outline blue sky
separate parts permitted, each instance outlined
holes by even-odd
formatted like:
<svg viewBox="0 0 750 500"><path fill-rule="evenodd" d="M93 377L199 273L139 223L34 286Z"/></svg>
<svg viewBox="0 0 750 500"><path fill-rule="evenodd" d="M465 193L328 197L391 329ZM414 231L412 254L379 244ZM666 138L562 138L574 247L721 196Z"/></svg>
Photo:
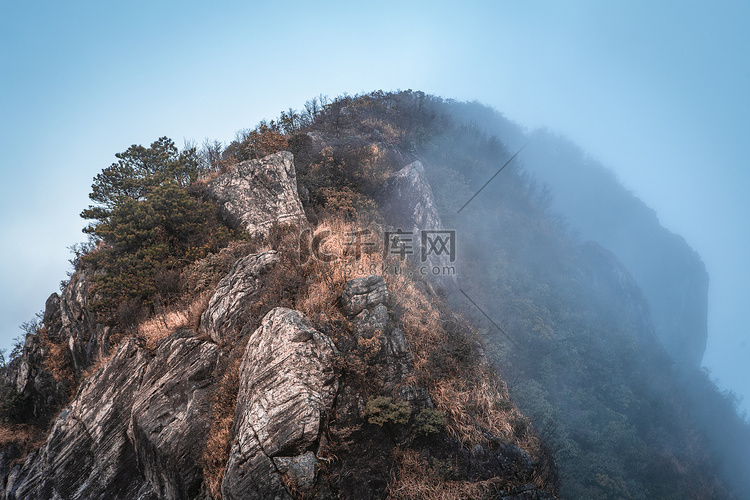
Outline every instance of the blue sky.
<svg viewBox="0 0 750 500"><path fill-rule="evenodd" d="M750 294L749 168L746 149L750 122L750 4L744 2L546 1L438 2L232 2L56 2L0 1L0 286L0 347L9 347L19 325L40 310L69 268L67 247L82 240L80 211L87 206L91 178L131 144L147 144L165 134L181 145L184 139L231 141L235 132L290 107L300 108L311 96L413 88L444 97L485 102L528 129L545 126L564 134L616 172L623 183L656 210L663 225L680 234L702 255L711 276L708 349L704 361L721 384L750 399L750 316L746 311Z"/></svg>

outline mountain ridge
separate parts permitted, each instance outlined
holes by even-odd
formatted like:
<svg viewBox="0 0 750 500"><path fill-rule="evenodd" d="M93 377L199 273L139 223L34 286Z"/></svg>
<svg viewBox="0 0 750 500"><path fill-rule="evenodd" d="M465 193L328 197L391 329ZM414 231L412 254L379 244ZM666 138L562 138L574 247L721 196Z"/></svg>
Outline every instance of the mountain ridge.
<svg viewBox="0 0 750 500"><path fill-rule="evenodd" d="M269 496L309 498L607 498L732 497L726 481L747 462L734 451L712 447L721 440L690 416L690 400L713 397L710 384L686 396L651 320L650 304L630 270L602 245L575 242L551 207L549 193L514 163L459 215L456 210L511 156L501 140L459 120L455 109L465 105L409 91L336 98L261 124L225 148L176 152L162 138L150 147L169 160L146 167L140 199L118 198L108 213L95 212L100 246L81 256L62 296L51 295L43 321L27 338L28 347L5 371L16 406L2 405L5 420L37 422L41 433L57 407L65 406L54 422L46 444L7 441L0 459L5 498L51 498L54 494L77 498L261 498ZM458 241L451 280L422 275L419 265L421 253L409 241L432 229L450 230ZM238 163L258 170L269 182L245 183L238 194L218 199L211 189L237 172ZM301 228L273 222L246 207L275 202L304 209ZM316 386L306 403L287 406L250 389L264 382L293 398ZM88 449L93 462L55 461L55 452L67 447ZM162 209L187 207L209 219L160 216ZM388 201L406 178L407 207ZM723 413L742 443L747 425ZM119 450L115 464L103 459L107 445ZM95 430L77 434L71 422L87 422ZM261 369L278 365L284 383ZM295 348L272 347L280 334ZM137 382L116 378L138 372ZM109 441L94 437L108 427ZM97 401L113 400L97 410Z"/></svg>

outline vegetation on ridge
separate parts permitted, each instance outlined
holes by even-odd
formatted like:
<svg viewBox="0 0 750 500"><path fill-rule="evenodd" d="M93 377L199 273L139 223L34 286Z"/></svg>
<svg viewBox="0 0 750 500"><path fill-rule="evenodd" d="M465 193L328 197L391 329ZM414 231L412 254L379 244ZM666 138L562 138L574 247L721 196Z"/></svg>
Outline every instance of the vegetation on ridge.
<svg viewBox="0 0 750 500"><path fill-rule="evenodd" d="M75 269L94 272L97 312L113 329L112 345L125 333L144 337L150 347L180 328L195 328L209 294L238 258L268 248L282 249L282 261L264 277L260 295L253 305L251 331L270 308L284 306L301 310L332 337L341 354L337 370L367 403L362 421L354 428L329 423L322 473L334 488L344 488L341 458L374 436L392 445L396 476L386 478L393 498L472 498L500 491L508 484L466 480L436 448L441 445L457 452L513 442L537 463L540 474L528 479L554 493L558 486L552 456L559 466L562 498L732 498L727 485L746 462L720 464L722 451L750 441L747 423L734 413L735 403L700 373L679 374L650 335L647 322L631 299L603 277L609 264L580 245L550 207L550 193L515 163L459 215L458 210L510 155L502 140L459 118L478 105L457 103L413 91L314 99L300 112L291 109L239 136L225 148L214 142L178 151L170 139L160 138L148 147L132 146L96 177L91 196L94 204L83 212L93 244L81 250ZM429 284L391 273L384 276L394 300L392 307L414 353L413 382L427 388L435 404L434 412L416 411L383 391L376 342L355 341L351 326L338 302L346 280L383 268L384 258L376 252L347 253L344 235L366 230L377 236L383 220L376 199L385 178L414 159L422 159L446 227L455 228L461 235L461 278L465 291L504 328L501 333L466 302L429 294ZM327 250L339 256L338 265L296 259L300 235L291 227L275 226L267 239L250 239L228 228L202 190L207 181L238 163L284 149L293 151L301 200L315 231L330 231ZM202 463L206 490L217 498L231 438L237 390L237 367L245 346L242 337L222 345L212 410L213 422ZM44 339L48 366L70 365L63 342ZM464 314L479 333L500 374L481 363L475 348L482 344L464 319L450 311L448 306ZM10 422L26 403L7 388L0 416ZM707 400L731 431L736 443L730 443L704 409ZM744 479L734 477L734 486L741 489Z"/></svg>

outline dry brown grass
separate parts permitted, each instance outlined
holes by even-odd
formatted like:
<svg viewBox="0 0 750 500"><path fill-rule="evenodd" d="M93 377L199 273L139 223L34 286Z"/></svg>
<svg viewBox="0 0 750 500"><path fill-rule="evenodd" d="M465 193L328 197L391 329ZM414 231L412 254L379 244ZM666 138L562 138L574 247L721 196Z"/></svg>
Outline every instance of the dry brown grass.
<svg viewBox="0 0 750 500"><path fill-rule="evenodd" d="M21 448L25 448L44 441L45 435L39 428L24 424L16 424L2 423L0 426L0 449L4 449L11 445L15 445Z"/></svg>
<svg viewBox="0 0 750 500"><path fill-rule="evenodd" d="M355 151L357 162L357 172L361 179L376 186L382 185L389 176L393 175L393 169L388 157L387 149L382 148L379 144L371 143Z"/></svg>
<svg viewBox="0 0 750 500"><path fill-rule="evenodd" d="M455 367L437 374L432 359L442 346L451 343L435 301L428 298L412 279L403 274L386 274L386 279L390 293L401 310L400 325L406 336L414 355L414 373L409 383L415 382L426 386L437 409L446 415L445 431L464 446L487 445L491 439L509 442L518 446L536 460L543 460L545 455L541 442L528 421L511 401L506 385L492 369L481 363L454 363ZM446 491L446 484L440 483L438 490L431 480L426 479L424 487L428 493L414 498L473 498L461 496L468 486L451 483ZM548 487L546 478L535 474L534 483L543 490ZM473 341L473 333L467 331L459 334L468 336L469 344ZM412 482L418 483L419 475L415 475ZM450 492L458 488L456 497Z"/></svg>
<svg viewBox="0 0 750 500"><path fill-rule="evenodd" d="M223 172L215 170L207 172L200 176L194 183L194 185L202 187L206 185L213 180L219 177Z"/></svg>
<svg viewBox="0 0 750 500"><path fill-rule="evenodd" d="M524 448L531 446L532 450L537 444L529 440L533 437L528 423L508 398L507 388L492 374L481 368L468 377L448 377L434 381L430 389L430 393L437 408L446 414L447 424L446 428L449 434L460 442L466 444L483 444L489 442L487 435L516 444Z"/></svg>
<svg viewBox="0 0 750 500"><path fill-rule="evenodd" d="M447 480L414 450L396 448L394 452L394 458L399 468L398 479L389 486L389 500L474 500L483 498L490 492L502 486L503 481L495 478L479 482Z"/></svg>
<svg viewBox="0 0 750 500"><path fill-rule="evenodd" d="M221 484L231 448L232 436L232 426L234 422L236 405L239 388L239 374L242 358L247 342L247 338L237 343L226 360L225 371L221 376L212 403L212 422L202 458L203 475L205 488L212 499L221 499Z"/></svg>
<svg viewBox="0 0 750 500"><path fill-rule="evenodd" d="M251 253L258 252L262 245L257 242L235 240L216 254L212 253L188 266L182 273L181 278L187 295L194 298L207 291L213 292L217 284L229 271L236 260Z"/></svg>
<svg viewBox="0 0 750 500"><path fill-rule="evenodd" d="M438 409L446 414L446 429L451 436L468 445L487 443L487 434L519 445L532 455L537 444L527 422L510 401L507 389L495 373L480 364L465 365L455 374L435 374L432 360L435 350L449 341L434 297L430 298L420 289L415 281L404 273L383 272L385 264L390 269L393 261L385 261L379 251L363 252L359 255L352 251L349 234L366 229L371 232L373 241L381 242L382 234L376 224L364 226L359 222L338 217L325 220L316 228L317 232L328 231L330 237L324 240L322 251L337 258L332 264L312 261L305 270L309 278L309 286L297 305L307 316L316 317L322 311L331 319L344 319L338 305L345 283L351 279L372 274L381 274L387 282L389 292L400 313L399 323L406 336L414 356L414 372L412 380L427 387Z"/></svg>
<svg viewBox="0 0 750 500"><path fill-rule="evenodd" d="M51 340L46 327L42 327L38 332L38 338L41 345L45 350L43 363L46 371L51 374L54 380L59 383L63 383L72 391L75 385L75 377L67 343L63 341L56 342Z"/></svg>
<svg viewBox="0 0 750 500"><path fill-rule="evenodd" d="M390 293L401 312L400 325L405 334L414 355L414 371L417 376L424 379L432 379L429 367L430 355L433 350L444 342L445 338L439 312L435 306L434 301L427 298L424 293L417 288L417 284L405 274L388 273L384 276Z"/></svg>
<svg viewBox="0 0 750 500"><path fill-rule="evenodd" d="M116 347L112 347L108 355L101 356L96 359L83 373L82 380L87 378L97 373L114 355L116 351Z"/></svg>
<svg viewBox="0 0 750 500"><path fill-rule="evenodd" d="M147 349L154 351L162 340L168 337L181 329L187 328L191 328L196 331L201 315L206 308L211 296L210 292L204 292L191 301L186 305L173 307L166 311L159 313L148 319L142 322L138 326L138 335L145 340Z"/></svg>
<svg viewBox="0 0 750 500"><path fill-rule="evenodd" d="M18 424L0 423L0 450L4 450L11 446L15 446L20 450L20 455L10 463L11 470L16 464L21 463L29 452L42 446L46 439L46 433L43 429L33 426L25 424Z"/></svg>
<svg viewBox="0 0 750 500"><path fill-rule="evenodd" d="M395 143L400 141L405 135L404 130L397 127L393 124L377 118L369 117L362 121L363 125L370 128L379 130L386 141L390 143Z"/></svg>
<svg viewBox="0 0 750 500"><path fill-rule="evenodd" d="M313 259L303 264L303 273L307 276L308 286L298 300L297 306L302 312L311 317L317 317L322 312L332 319L344 319L338 306L344 286L348 280L373 274L382 274L384 260L379 243L382 239L382 232L379 226L374 223L347 219L341 216L323 218L313 232L326 237L321 241L320 252L333 258L332 263ZM372 242L372 246L356 243L357 238L363 243ZM367 231L366 235L361 233Z"/></svg>
<svg viewBox="0 0 750 500"><path fill-rule="evenodd" d="M382 275L386 281L398 322L405 334L414 356L414 371L404 383L423 385L428 389L436 408L446 415L445 429L449 436L466 446L494 441L506 441L517 445L535 459L542 455L540 443L527 421L510 401L507 389L494 371L475 360L449 359L448 370L436 370L435 355L452 356L444 347L453 343L438 305L439 300L407 275L385 272L397 262L385 260L382 254L382 233L378 224L361 219L336 215L321 218L313 232L323 236L320 252L333 257L333 262L323 262L314 258L299 262L289 257L298 255L299 232L279 228L269 240L269 245L281 252L282 259L264 279L264 290L256 302L268 307L281 304L295 308L314 319L325 316L333 324L339 324L332 333L335 342L340 335L347 336L347 320L340 308L340 299L345 283L354 278L375 274ZM213 421L203 458L204 475L207 492L215 498L220 498L221 481L229 454L238 386L238 372L244 346L232 346L233 357L220 379L213 406ZM445 479L413 451L399 450L396 457L400 475L390 488L391 498L478 498L499 485L500 480L472 483ZM353 374L370 374L371 364L380 345L379 337L353 345L355 350L341 357L347 371ZM372 247L352 245L355 233L367 235L363 240L375 243ZM458 335L469 335L468 346L474 341L470 332L461 330ZM544 478L537 477L535 483L544 489ZM368 375L367 382L375 384L378 377ZM178 324L183 316L175 316L174 324ZM363 382L362 389L366 391L369 386Z"/></svg>

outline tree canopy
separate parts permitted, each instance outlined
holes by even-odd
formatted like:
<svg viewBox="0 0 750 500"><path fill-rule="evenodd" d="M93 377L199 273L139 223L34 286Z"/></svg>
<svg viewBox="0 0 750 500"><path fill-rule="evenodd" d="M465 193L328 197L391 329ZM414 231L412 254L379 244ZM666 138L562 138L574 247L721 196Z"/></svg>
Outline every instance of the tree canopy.
<svg viewBox="0 0 750 500"><path fill-rule="evenodd" d="M128 201L143 201L157 187L167 182L172 182L181 187L186 187L198 178L200 160L195 147L179 152L173 141L166 137L160 137L148 148L138 145L132 145L125 152L116 154L118 161L105 168L95 178L89 198L97 204L91 205L81 213L82 218L102 222L109 218L115 209ZM85 231L96 236L96 223L88 227Z"/></svg>
<svg viewBox="0 0 750 500"><path fill-rule="evenodd" d="M159 280L166 270L174 271L225 244L229 237L229 230L220 222L214 203L202 199L188 189L199 176L199 157L194 147L179 152L171 139L162 136L149 147L134 145L115 156L119 159L96 176L89 197L96 203L82 212L81 217L94 221L84 229L100 247L85 257L85 262L104 272L94 278L100 299L97 305L103 309L112 311L125 302L133 301L145 306L150 305L159 289Z"/></svg>

